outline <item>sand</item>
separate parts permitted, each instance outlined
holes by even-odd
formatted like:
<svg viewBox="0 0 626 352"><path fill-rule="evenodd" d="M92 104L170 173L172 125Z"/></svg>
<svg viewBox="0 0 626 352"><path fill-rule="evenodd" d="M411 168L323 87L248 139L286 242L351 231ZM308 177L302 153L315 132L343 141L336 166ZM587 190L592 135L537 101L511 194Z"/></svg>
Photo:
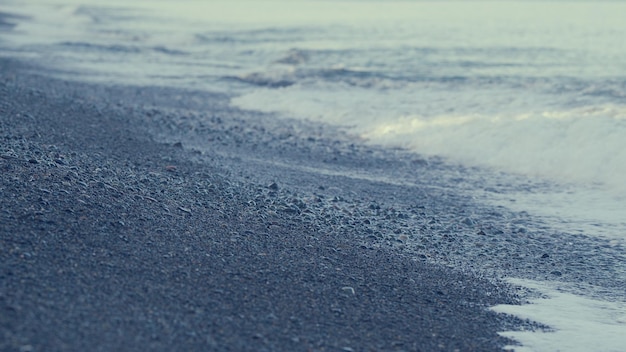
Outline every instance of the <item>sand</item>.
<svg viewBox="0 0 626 352"><path fill-rule="evenodd" d="M626 284L622 247L608 240L554 231L528 215L480 204L462 189L465 168L398 150L375 148L332 127L278 119L271 115L234 109L225 95L163 87L136 87L82 83L51 78L47 69L2 58L0 74L0 351L104 350L363 351L497 350L514 343L497 332L542 329L537 324L493 312L489 307L518 304L533 295L500 279L510 277L587 285L588 294L610 297Z"/></svg>
<svg viewBox="0 0 626 352"><path fill-rule="evenodd" d="M305 139L302 131L259 115L255 124L243 118L248 113L228 108L226 97L217 94L177 91L167 88L102 86L56 80L30 73L27 65L2 59L0 69L0 350L33 351L103 350L364 351L496 350L511 342L496 334L521 322L486 310L490 306L517 302L505 285L436 263L431 257L402 249L410 231L376 219L427 216L423 206L410 215L384 205L385 200L412 191L418 199L428 199L430 193L363 177L346 177L345 169L357 164L375 170L389 168L395 161L364 147L333 141L341 136L310 129ZM204 126L192 126L198 139L182 139L191 124L198 124L198 111L203 112ZM363 208L380 215L368 217ZM415 160L416 165L429 166L425 161ZM309 165L311 169L286 166Z"/></svg>

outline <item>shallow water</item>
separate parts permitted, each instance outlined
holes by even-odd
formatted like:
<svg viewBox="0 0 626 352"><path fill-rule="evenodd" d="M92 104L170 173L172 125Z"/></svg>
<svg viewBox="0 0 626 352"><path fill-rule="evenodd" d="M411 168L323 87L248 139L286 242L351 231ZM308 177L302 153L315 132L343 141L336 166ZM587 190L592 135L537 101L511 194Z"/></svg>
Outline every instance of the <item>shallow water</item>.
<svg viewBox="0 0 626 352"><path fill-rule="evenodd" d="M139 85L161 85L228 93L234 106L338 126L368 143L392 147L403 147L423 155L444 157L449 162L468 166L465 173L454 178L456 189L485 203L529 213L559 232L610 238L612 245L623 248L626 234L626 62L625 2L548 2L300 1L115 1L98 4L79 0L7 0L0 2L0 11L25 14L31 18L16 20L14 31L2 33L0 55L32 60L64 78Z"/></svg>
<svg viewBox="0 0 626 352"><path fill-rule="evenodd" d="M514 305L500 305L490 308L494 311L518 316L522 318L542 322L550 327L550 331L509 331L500 333L522 343L523 347L517 346L508 346L508 348L519 352L527 351L542 352L559 351L584 352L588 351L609 352L623 351L626 341L626 303L617 301L589 298L568 293L572 289L562 288L563 284L549 284L527 280L512 279L508 280L513 284L534 289L541 293L543 297L530 300L530 304L520 306Z"/></svg>

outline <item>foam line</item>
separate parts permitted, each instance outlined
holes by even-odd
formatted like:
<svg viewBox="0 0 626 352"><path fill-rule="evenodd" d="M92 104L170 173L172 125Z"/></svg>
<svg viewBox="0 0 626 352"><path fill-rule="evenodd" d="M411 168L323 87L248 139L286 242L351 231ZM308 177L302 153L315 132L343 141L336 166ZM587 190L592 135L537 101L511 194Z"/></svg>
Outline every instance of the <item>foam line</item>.
<svg viewBox="0 0 626 352"><path fill-rule="evenodd" d="M592 351L603 352L614 352L623 351L626 344L626 302L610 301L580 296L563 291L556 283L544 283L530 280L510 279L511 283L539 291L546 298L531 299L530 304L520 305L497 305L490 309L496 312L514 315L523 319L527 319L548 325L555 331L507 331L499 333L520 342L522 346L507 345L507 349L519 352L531 351L540 352L559 351L582 352Z"/></svg>

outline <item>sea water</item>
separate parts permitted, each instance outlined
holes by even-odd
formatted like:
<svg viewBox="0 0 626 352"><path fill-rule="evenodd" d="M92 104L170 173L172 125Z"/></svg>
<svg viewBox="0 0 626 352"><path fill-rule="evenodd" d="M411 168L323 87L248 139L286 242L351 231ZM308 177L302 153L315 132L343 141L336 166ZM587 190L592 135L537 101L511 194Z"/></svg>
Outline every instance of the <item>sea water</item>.
<svg viewBox="0 0 626 352"><path fill-rule="evenodd" d="M116 83L170 86L224 92L232 96L233 106L337 126L371 144L405 148L421 155L444 157L448 162L477 167L480 183L466 182L462 188L483 202L530 213L560 231L603 237L624 248L626 237L626 9L626 1L471 1L293 0L169 1L5 0L0 2L0 11L24 14L12 31L1 36L3 55L34 61L67 78ZM613 323L624 331L619 320Z"/></svg>

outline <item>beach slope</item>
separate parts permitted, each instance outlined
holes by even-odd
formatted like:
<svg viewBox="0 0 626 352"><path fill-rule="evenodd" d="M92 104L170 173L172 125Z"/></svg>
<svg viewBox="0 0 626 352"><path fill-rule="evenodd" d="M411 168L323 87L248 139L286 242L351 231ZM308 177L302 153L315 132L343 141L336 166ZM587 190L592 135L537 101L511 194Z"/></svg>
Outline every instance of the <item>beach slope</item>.
<svg viewBox="0 0 626 352"><path fill-rule="evenodd" d="M233 165L246 159L224 141L222 150L200 152L155 136L166 132L163 119L149 117L166 115L165 108L148 113L143 108L172 95L170 90L156 88L108 87L59 81L29 73L23 64L2 59L0 73L0 351L156 351L189 350L250 351L495 351L510 343L496 332L511 329L511 321L485 309L491 305L516 303L503 288L488 281L402 253L394 247L363 244L361 222L337 227L334 218L350 224L350 213L333 214L329 205L321 218L319 211L305 211L307 202L330 203L332 199L292 201L277 207L277 200L292 200L294 192L282 183L267 183L260 169L258 179L237 177L234 170L245 168L254 176L254 163ZM342 178L342 190L355 193L375 186L357 178ZM257 150L260 157L273 154L261 144L245 145L257 137L239 135L240 150ZM224 102L209 96L202 106L213 106L214 114L228 117ZM237 137L236 119L221 130L213 125L211 135ZM286 180L301 176L283 175Z"/></svg>

